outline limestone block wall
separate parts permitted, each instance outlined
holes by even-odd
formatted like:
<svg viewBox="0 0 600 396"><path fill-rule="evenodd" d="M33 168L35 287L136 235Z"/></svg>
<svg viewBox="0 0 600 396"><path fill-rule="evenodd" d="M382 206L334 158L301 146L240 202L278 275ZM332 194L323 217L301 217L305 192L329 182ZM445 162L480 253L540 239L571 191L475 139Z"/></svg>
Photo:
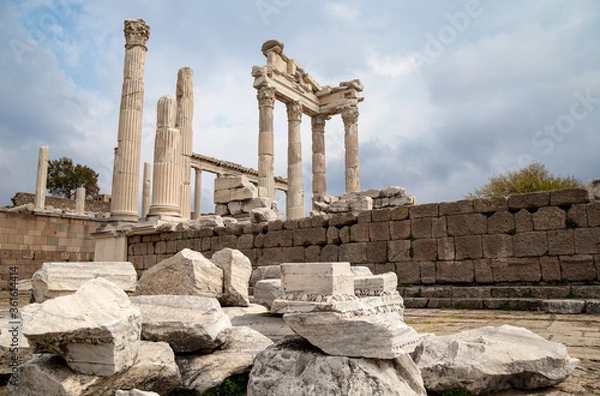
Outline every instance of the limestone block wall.
<svg viewBox="0 0 600 396"><path fill-rule="evenodd" d="M94 261L94 241L90 235L101 223L97 221L63 216L52 216L40 214L8 212L0 209L0 287L6 287L9 276L10 267L18 266L18 279L26 279L31 277L41 266L43 262L60 261Z"/></svg>
<svg viewBox="0 0 600 396"><path fill-rule="evenodd" d="M56 209L69 210L76 210L76 203L75 199L70 199L50 196L46 196L45 201L46 206L51 206ZM90 212L96 212L105 213L110 212L110 202L104 202L97 200L85 200L85 211ZM35 194L20 192L15 194L15 195L11 200L14 206L19 206L30 203L35 203Z"/></svg>
<svg viewBox="0 0 600 396"><path fill-rule="evenodd" d="M249 257L255 267L286 262L348 261L352 264L369 266L374 273L396 272L400 285L465 284L511 284L545 282L583 282L600 280L600 202L590 203L585 188L515 195L509 197L426 204L324 216L315 216L302 219L174 232L130 236L128 242L128 257L140 273L184 248L197 250L209 257L216 251L226 247L239 249Z"/></svg>

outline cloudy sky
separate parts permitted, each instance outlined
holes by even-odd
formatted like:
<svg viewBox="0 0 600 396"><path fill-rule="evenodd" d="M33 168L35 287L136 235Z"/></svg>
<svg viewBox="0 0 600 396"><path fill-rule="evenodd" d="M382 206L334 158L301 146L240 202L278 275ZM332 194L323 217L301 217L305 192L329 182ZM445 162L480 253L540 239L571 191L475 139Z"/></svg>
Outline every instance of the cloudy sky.
<svg viewBox="0 0 600 396"><path fill-rule="evenodd" d="M274 37L285 44L284 53L293 58L322 85L336 85L341 81L359 78L365 87L360 107L359 134L362 189L402 185L422 203L456 200L486 182L488 177L540 160L556 175L573 175L582 181L600 177L600 33L600 0L479 1L353 0L264 0L176 1L0 0L0 206L11 204L10 199L17 191L34 192L39 146L50 145L50 160L66 156L97 171L102 192L111 193L113 149L116 145L124 52L123 19L142 17L152 26L146 61L142 162L152 162L157 100L164 94L174 95L177 70L185 65L194 69L195 103L193 151L257 168L258 115L256 92L252 86L251 67L266 63L260 49L263 42ZM339 116L328 122L326 129L328 195L343 194L343 126ZM287 132L285 106L278 103L275 110L276 175L287 175ZM302 134L306 196L311 198L310 119L303 117ZM203 211L212 211L212 176L203 176Z"/></svg>

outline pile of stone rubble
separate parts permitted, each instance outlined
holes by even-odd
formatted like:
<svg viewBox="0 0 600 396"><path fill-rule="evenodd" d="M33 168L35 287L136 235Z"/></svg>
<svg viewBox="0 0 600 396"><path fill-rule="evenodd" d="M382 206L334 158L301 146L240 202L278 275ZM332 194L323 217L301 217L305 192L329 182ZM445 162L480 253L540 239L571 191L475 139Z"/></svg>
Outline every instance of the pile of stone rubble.
<svg viewBox="0 0 600 396"><path fill-rule="evenodd" d="M27 338L33 357L19 366L14 382L8 386L6 395L168 395L178 390L206 391L233 375L249 372L248 395L356 394L421 395L453 388L464 388L480 394L507 389L531 389L550 386L566 380L579 361L569 357L563 345L547 341L525 329L509 326L487 327L442 337L418 333L403 321L404 302L396 290L398 282L394 273L373 275L367 267L351 267L349 263L298 263L257 268L253 274L249 259L235 249L223 249L208 259L198 252L185 249L146 271L138 281L131 263L46 263L31 279L36 302L22 308L22 332ZM273 343L272 332L264 326L278 326L284 324L296 334ZM255 326L238 326L233 310L251 319ZM271 312L250 302L248 286L254 285L254 299L268 306Z"/></svg>
<svg viewBox="0 0 600 396"><path fill-rule="evenodd" d="M379 209L408 205L416 205L417 201L416 197L407 193L403 187L393 186L382 189L373 189L357 192L346 193L341 196L327 196L313 202L313 208L312 215L319 215L368 210Z"/></svg>

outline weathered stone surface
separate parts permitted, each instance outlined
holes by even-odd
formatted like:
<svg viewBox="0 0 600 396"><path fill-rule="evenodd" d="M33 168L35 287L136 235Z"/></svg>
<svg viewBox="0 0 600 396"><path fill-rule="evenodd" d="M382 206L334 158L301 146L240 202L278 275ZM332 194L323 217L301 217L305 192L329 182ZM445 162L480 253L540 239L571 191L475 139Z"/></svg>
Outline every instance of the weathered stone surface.
<svg viewBox="0 0 600 396"><path fill-rule="evenodd" d="M508 197L508 205L509 209L533 209L549 205L550 201L550 192L548 191L525 193L512 195Z"/></svg>
<svg viewBox="0 0 600 396"><path fill-rule="evenodd" d="M352 266L351 269L355 277L368 276L374 275L373 274L369 268L370 267L362 266Z"/></svg>
<svg viewBox="0 0 600 396"><path fill-rule="evenodd" d="M397 275L393 272L378 275L356 276L354 279L354 293L358 296L374 296L381 295L387 292L395 292L397 287Z"/></svg>
<svg viewBox="0 0 600 396"><path fill-rule="evenodd" d="M222 227L225 225L223 219L219 213L219 209L217 211L217 215L204 215L200 216L196 219L189 223L190 228L195 229ZM229 214L221 205L217 205L217 210L220 207L223 209L221 211L223 215Z"/></svg>
<svg viewBox="0 0 600 396"><path fill-rule="evenodd" d="M588 189L584 188L571 188L569 189L555 190L550 192L550 205L563 205L570 204L587 203L591 200L588 193Z"/></svg>
<svg viewBox="0 0 600 396"><path fill-rule="evenodd" d="M226 248L217 252L212 256L211 261L216 265L223 270L223 293L219 300L223 306L248 306L249 302L248 291L250 277L252 273L252 266L250 260L242 253L238 250Z"/></svg>
<svg viewBox="0 0 600 396"><path fill-rule="evenodd" d="M201 349L213 349L218 347L225 341L217 337L220 332L232 326L228 317L224 312L216 299L195 296L171 295L148 295L131 297L132 303L138 307L142 314L142 331L141 336L143 340L167 342L176 353L191 352Z"/></svg>
<svg viewBox="0 0 600 396"><path fill-rule="evenodd" d="M253 287L259 280L268 279L280 279L281 275L281 268L279 264L275 265L267 265L258 267L253 270L250 279L250 287Z"/></svg>
<svg viewBox="0 0 600 396"><path fill-rule="evenodd" d="M6 396L49 396L86 396L113 395L117 390L122 389L142 388L146 391L155 392L161 395L167 395L174 391L179 385L181 376L175 361L173 352L166 343L158 342L145 342L141 341L139 347L138 357L134 365L125 371L108 377L103 377L74 373L60 357L50 354L35 355L34 358L19 367L19 382L17 386L9 385L6 392Z"/></svg>
<svg viewBox="0 0 600 396"><path fill-rule="evenodd" d="M277 212L269 208L256 208L251 210L251 221L255 223L270 222L275 221L280 219L280 213Z"/></svg>
<svg viewBox="0 0 600 396"><path fill-rule="evenodd" d="M138 283L137 295L154 295L163 294L186 295L195 295L203 297L212 297L217 298L221 296L223 289L223 271L200 253L189 249L184 249L175 255L162 261L144 272Z"/></svg>
<svg viewBox="0 0 600 396"><path fill-rule="evenodd" d="M585 301L581 300L544 300L542 303L543 308L546 313L572 314L577 314L582 313L585 307Z"/></svg>
<svg viewBox="0 0 600 396"><path fill-rule="evenodd" d="M259 281L255 284L254 289L253 302L257 304L261 304L270 309L273 303L282 293L281 280L279 279L265 279Z"/></svg>
<svg viewBox="0 0 600 396"><path fill-rule="evenodd" d="M595 201L599 201L600 199L600 179L591 179L593 180L589 180L586 184L585 187L588 192L588 197L590 202Z"/></svg>
<svg viewBox="0 0 600 396"><path fill-rule="evenodd" d="M470 390L477 394L485 394L496 391L511 389L532 389L551 386L564 381L574 370L580 360L570 358L564 345L548 341L524 328L505 325L499 327L489 326L440 337L431 335L424 338L421 344L411 356L421 371L425 386L428 391L440 392L446 389L459 388Z"/></svg>
<svg viewBox="0 0 600 396"><path fill-rule="evenodd" d="M133 390L128 390L126 391L122 390L118 390L115 392L115 396L160 396L158 393L154 392L141 391L137 389L131 389Z"/></svg>
<svg viewBox="0 0 600 396"><path fill-rule="evenodd" d="M23 307L21 311L23 322L23 334L27 337L32 349L35 353L54 353L64 358L69 366L75 371L83 374L107 376L124 371L134 363L137 355L141 329L141 315L139 309L132 304L126 294L115 284L102 278L95 278L85 283L75 294L56 298L40 304L36 303Z"/></svg>
<svg viewBox="0 0 600 396"><path fill-rule="evenodd" d="M396 292L379 297L367 297L348 301L334 302L324 310L316 312L284 314L283 318L292 330L326 353L331 355L375 358L384 359L393 359L413 350L421 336L413 329L402 321L402 317L404 306L401 296Z"/></svg>
<svg viewBox="0 0 600 396"><path fill-rule="evenodd" d="M400 395L404 396L415 395L425 396L426 392L418 369L407 354L403 355L396 359L379 360L326 355L299 337L284 340L270 347L258 354L251 372L248 387L248 396L309 395Z"/></svg>
<svg viewBox="0 0 600 396"><path fill-rule="evenodd" d="M534 226L534 230L543 230L560 229L564 229L566 220L566 212L558 207L554 206L549 206L547 207L543 207L536 211L532 216Z"/></svg>
<svg viewBox="0 0 600 396"><path fill-rule="evenodd" d="M220 384L228 377L250 371L256 355L272 344L271 340L258 332L247 327L234 327L224 331L222 336L226 341L222 348L208 355L185 355L176 357L176 361L181 373L181 382L184 389L197 391L201 393Z"/></svg>
<svg viewBox="0 0 600 396"><path fill-rule="evenodd" d="M48 299L64 295L73 294L87 281L98 277L102 277L114 283L127 293L134 293L136 288L137 274L133 265L129 262L50 262L42 264L42 268L35 272L31 279L33 294L36 302L42 302Z"/></svg>

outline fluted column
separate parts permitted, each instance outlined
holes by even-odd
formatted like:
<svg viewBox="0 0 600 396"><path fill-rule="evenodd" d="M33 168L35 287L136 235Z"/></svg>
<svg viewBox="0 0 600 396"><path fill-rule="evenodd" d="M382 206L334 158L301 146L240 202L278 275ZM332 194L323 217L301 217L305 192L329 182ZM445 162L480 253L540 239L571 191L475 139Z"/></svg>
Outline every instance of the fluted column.
<svg viewBox="0 0 600 396"><path fill-rule="evenodd" d="M342 116L345 132L345 176L346 192L356 192L360 191L360 177L359 164L358 141L358 120L359 112L357 107L347 107L342 112Z"/></svg>
<svg viewBox="0 0 600 396"><path fill-rule="evenodd" d="M45 199L46 197L48 166L49 146L41 146L39 150L37 171L36 180L35 210L44 210L45 206Z"/></svg>
<svg viewBox="0 0 600 396"><path fill-rule="evenodd" d="M274 177L274 128L273 115L275 96L275 89L271 87L263 87L258 90L257 98L259 105L259 124L258 161L258 186L266 189L268 199L276 200Z"/></svg>
<svg viewBox="0 0 600 396"><path fill-rule="evenodd" d="M194 214L193 218L198 219L201 215L201 210L202 188L202 168L195 168L195 178L194 201Z"/></svg>
<svg viewBox="0 0 600 396"><path fill-rule="evenodd" d="M286 202L286 218L292 220L299 219L304 217L304 198L302 174L302 159L301 136L301 131L300 127L302 114L302 105L297 101L294 101L286 103L288 119L288 167L287 171L288 183L288 190Z"/></svg>
<svg viewBox="0 0 600 396"><path fill-rule="evenodd" d="M325 123L330 117L318 114L312 117L311 121L312 131L312 180L313 202L316 200L320 200L326 196L326 169L325 146Z"/></svg>
<svg viewBox="0 0 600 396"><path fill-rule="evenodd" d="M181 169L178 165L178 160L181 156L181 142L180 131L175 127L176 117L176 103L175 98L168 96L164 96L159 99L157 107L157 130L155 140L154 165L154 174L152 186L152 204L149 211L149 216L161 215L176 216L180 216L180 210L179 205L180 201Z"/></svg>
<svg viewBox="0 0 600 396"><path fill-rule="evenodd" d="M144 218L148 215L149 211L150 204L151 184L151 164L146 162L144 163L143 178L142 203L142 218Z"/></svg>
<svg viewBox="0 0 600 396"><path fill-rule="evenodd" d="M183 218L189 219L191 215L191 162L193 135L192 123L193 121L193 85L192 80L193 72L190 67L183 67L178 72L176 89L177 107L177 114L176 127L180 130L181 136L181 169L182 173L181 180L180 204L181 214Z"/></svg>
<svg viewBox="0 0 600 396"><path fill-rule="evenodd" d="M150 31L149 25L143 19L127 19L124 24L124 31L126 42L125 48L124 77L120 109L118 133L118 146L116 151L113 178L111 209L111 220L136 222L139 218L138 210L141 137L142 133L142 119L144 92L143 81L144 66L147 49L146 45Z"/></svg>

